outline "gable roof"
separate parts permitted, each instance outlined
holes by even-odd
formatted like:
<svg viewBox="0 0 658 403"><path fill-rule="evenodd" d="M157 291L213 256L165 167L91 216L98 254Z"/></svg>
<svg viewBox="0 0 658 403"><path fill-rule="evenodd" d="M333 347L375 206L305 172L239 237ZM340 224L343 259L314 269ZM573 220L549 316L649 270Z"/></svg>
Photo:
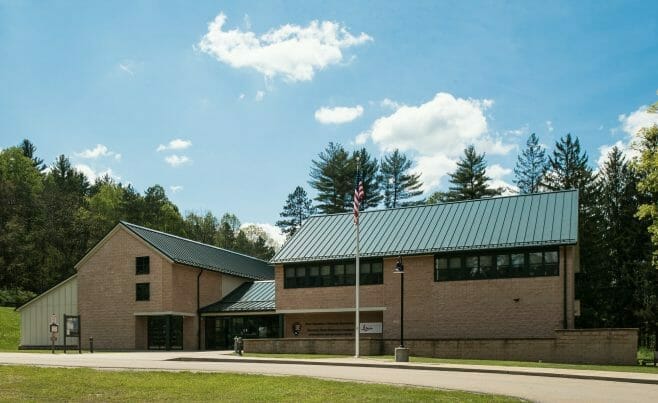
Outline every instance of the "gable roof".
<svg viewBox="0 0 658 403"><path fill-rule="evenodd" d="M213 304L207 306L200 309L201 313L237 312L254 311L271 311L275 310L275 284L273 279L268 281L260 281L244 283L221 300Z"/></svg>
<svg viewBox="0 0 658 403"><path fill-rule="evenodd" d="M272 266L266 261L228 250L151 229L122 221L119 223L176 263L255 280L273 279L274 273Z"/></svg>
<svg viewBox="0 0 658 403"><path fill-rule="evenodd" d="M367 257L426 254L449 251L552 245L576 244L578 237L578 190L511 196L391 209L367 211L360 214L360 256ZM355 232L352 213L311 216L271 260L276 263L345 259L355 257Z"/></svg>

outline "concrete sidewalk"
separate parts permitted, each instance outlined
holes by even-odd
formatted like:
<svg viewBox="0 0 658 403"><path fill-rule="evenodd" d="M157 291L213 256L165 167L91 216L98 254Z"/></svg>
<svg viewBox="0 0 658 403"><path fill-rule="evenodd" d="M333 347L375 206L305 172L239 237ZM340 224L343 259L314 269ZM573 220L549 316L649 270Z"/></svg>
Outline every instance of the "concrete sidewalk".
<svg viewBox="0 0 658 403"><path fill-rule="evenodd" d="M169 360L176 361L201 362L228 362L315 365L326 365L352 367L406 369L413 370L470 372L534 376L624 382L658 385L658 369L655 374L617 371L606 371L571 369L506 366L480 365L437 363L400 363L372 358L356 358L352 357L307 359L285 358L253 357L235 355L232 351L215 351L211 352L196 352L192 354L182 354Z"/></svg>

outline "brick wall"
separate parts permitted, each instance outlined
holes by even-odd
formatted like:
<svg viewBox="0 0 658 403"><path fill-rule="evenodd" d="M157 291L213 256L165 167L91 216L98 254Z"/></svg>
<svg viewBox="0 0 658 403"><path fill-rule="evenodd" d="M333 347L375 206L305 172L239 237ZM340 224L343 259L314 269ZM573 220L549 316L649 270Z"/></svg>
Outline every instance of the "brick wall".
<svg viewBox="0 0 658 403"><path fill-rule="evenodd" d="M184 349L196 349L198 341L196 283L200 269L172 263L134 234L122 227L118 227L100 247L85 261L78 268L78 298L83 344L84 348L88 348L88 337L93 336L95 349L147 349L147 318L143 316L135 316L135 313L162 312L186 313L193 316L185 316L183 324L184 342ZM246 280L205 270L200 278L200 307L216 302L224 295L223 290L231 291ZM136 301L135 283L150 283L150 301ZM149 256L149 274L135 275L135 260L136 256Z"/></svg>
<svg viewBox="0 0 658 403"><path fill-rule="evenodd" d="M574 271L576 247L561 247L559 276L526 278L434 282L434 256L404 257L405 273L405 337L412 338L554 338L554 329L563 328L564 314L564 275L567 280L567 326L573 328ZM283 287L283 265L277 265L275 269L277 310L312 309L341 309L354 307L354 286L302 288L287 289ZM383 307L384 338L398 339L400 326L400 275L392 273L397 258L384 258L383 285L361 286L360 307ZM567 265L566 275L564 269L565 257Z"/></svg>
<svg viewBox="0 0 658 403"><path fill-rule="evenodd" d="M638 333L637 329L589 329L587 330L556 330L553 338L513 339L415 339L405 340L405 346L409 348L411 356L464 359L480 359L566 363L619 365L637 365L636 354ZM245 352L253 353L345 354L354 354L354 338L286 338L284 339L245 339ZM399 346L399 340L368 338L362 338L359 351L364 355L393 355L395 348Z"/></svg>

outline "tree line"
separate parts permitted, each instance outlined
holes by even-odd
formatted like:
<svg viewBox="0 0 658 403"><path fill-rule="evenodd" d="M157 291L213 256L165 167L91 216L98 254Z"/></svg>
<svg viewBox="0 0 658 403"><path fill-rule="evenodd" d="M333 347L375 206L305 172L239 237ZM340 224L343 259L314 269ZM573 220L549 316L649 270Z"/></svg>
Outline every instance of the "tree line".
<svg viewBox="0 0 658 403"><path fill-rule="evenodd" d="M596 171L590 167L588 154L581 148L579 138L568 134L557 141L550 152L541 146L537 135L532 133L517 158L514 181L520 194L577 189L579 193L579 222L580 272L576 274L576 298L581 301L581 314L576 320L577 327L638 327L643 345L653 345L658 336L658 159L658 126L642 129L638 136L640 140L635 146L641 157L630 161L619 148L613 147L602 166ZM360 208L366 210L381 206L386 208L476 199L501 195L505 189L492 187L487 172L486 154L479 154L472 145L466 148L454 172L449 173L449 191L437 191L423 199L421 175L411 172L413 161L398 150L385 155L380 163L364 149L349 154L340 144L330 143L311 164L309 185L317 192L312 200L302 186L297 186L285 202L278 225L286 235L292 236L305 220L314 213L331 214L351 211L357 166L364 184L366 197Z"/></svg>
<svg viewBox="0 0 658 403"><path fill-rule="evenodd" d="M107 175L98 179L92 184L84 174L74 169L66 156L60 155L49 168L36 154L36 147L27 139L19 145L0 151L0 252L0 303L19 303L45 290L74 273L74 265L121 220L268 260L274 255L271 238L258 226L241 227L240 221L234 214L228 213L219 218L208 212L201 214L190 212L183 216L176 205L168 198L163 187L159 185L150 186L141 195L131 186L116 182Z"/></svg>

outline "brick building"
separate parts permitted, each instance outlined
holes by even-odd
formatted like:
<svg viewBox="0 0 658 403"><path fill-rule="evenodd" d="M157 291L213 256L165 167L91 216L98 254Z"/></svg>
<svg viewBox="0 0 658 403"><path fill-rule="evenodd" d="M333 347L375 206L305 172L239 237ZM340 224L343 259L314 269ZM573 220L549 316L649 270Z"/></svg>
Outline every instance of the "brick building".
<svg viewBox="0 0 658 403"><path fill-rule="evenodd" d="M393 272L399 258L404 265L404 337L413 355L577 362L628 363L634 360L637 329L573 330L579 304L574 295L574 277L578 270L578 194L574 190L362 212L360 219L360 334L362 354L390 354L400 338L400 275ZM356 241L352 213L312 216L269 262L124 222L120 223L77 264L76 282L65 282L68 297L72 283L77 289L77 309L80 316L83 347L91 335L98 349L231 349L233 336L245 336L245 350L256 352L305 352L349 354L354 351L355 326ZM27 318L39 306L33 303L20 313ZM44 294L54 300L59 291L53 289ZM21 340L36 339L26 334Z"/></svg>

